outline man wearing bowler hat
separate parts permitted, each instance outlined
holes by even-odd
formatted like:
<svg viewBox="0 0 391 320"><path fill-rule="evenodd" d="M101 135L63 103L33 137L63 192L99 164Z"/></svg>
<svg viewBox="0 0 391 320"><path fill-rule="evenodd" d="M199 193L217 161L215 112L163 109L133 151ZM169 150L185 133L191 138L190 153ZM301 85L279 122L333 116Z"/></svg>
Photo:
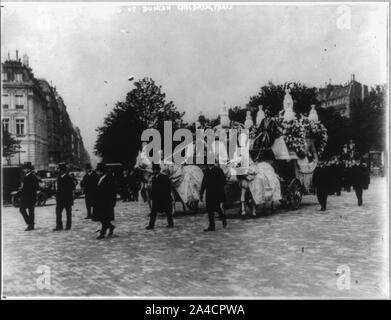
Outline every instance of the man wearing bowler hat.
<svg viewBox="0 0 391 320"><path fill-rule="evenodd" d="M167 217L167 221L168 223L167 228L171 228L174 227L172 212L171 184L171 182L168 176L161 173L161 168L159 164L154 163L152 166L153 172L151 193L152 205L149 224L146 228L148 230L153 229L154 227L158 211L159 212L165 212Z"/></svg>
<svg viewBox="0 0 391 320"><path fill-rule="evenodd" d="M98 177L98 182L96 187L96 191L94 199L94 208L93 213L92 220L101 222L102 226L100 231L100 235L96 238L101 239L105 238L107 230L109 229L109 236L113 235L115 227L111 222L114 218L114 209L116 202L116 198L117 194L116 190L116 186L114 178L110 172L108 172L107 166L103 163L98 163L96 170Z"/></svg>
<svg viewBox="0 0 391 320"><path fill-rule="evenodd" d="M23 165L23 169L24 173L23 184L21 191L21 202L20 211L27 225L25 231L29 231L34 230L35 220L34 213L36 198L37 191L39 188L39 182L38 178L34 175L34 169L31 163L29 162Z"/></svg>
<svg viewBox="0 0 391 320"><path fill-rule="evenodd" d="M75 188L74 180L69 176L67 172L67 168L65 163L59 163L59 175L57 179L56 204L56 228L52 231L58 231L63 230L62 215L64 208L66 212L66 226L65 230L70 230L72 223L72 214L73 196L73 192Z"/></svg>
<svg viewBox="0 0 391 320"><path fill-rule="evenodd" d="M86 163L86 172L82 180L81 181L81 187L83 188L85 196L85 202L87 211L87 215L84 219L91 219L92 217L92 211L94 199L96 192L97 185L99 178L95 172L93 171L90 163Z"/></svg>

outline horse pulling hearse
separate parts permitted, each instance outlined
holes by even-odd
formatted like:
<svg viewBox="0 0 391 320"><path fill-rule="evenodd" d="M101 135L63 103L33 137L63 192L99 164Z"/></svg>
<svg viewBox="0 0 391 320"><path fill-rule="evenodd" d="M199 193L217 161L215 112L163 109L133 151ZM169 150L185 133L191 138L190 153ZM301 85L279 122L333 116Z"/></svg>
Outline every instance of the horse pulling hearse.
<svg viewBox="0 0 391 320"><path fill-rule="evenodd" d="M259 108L255 124L252 119L251 112L247 111L245 123L230 121L225 107L220 114L220 124L212 128L208 128L197 123L195 129L211 129L215 132L213 144L207 143L202 139L201 143L206 147L212 147L212 153L226 176L226 201L224 205L227 208L232 207L236 202L240 202L240 215L247 215L247 207L251 208L251 214L255 216L258 208L265 209L268 205L274 213L276 204L282 204L293 210L298 209L301 204L303 196L312 192L312 175L318 163L319 156L323 151L327 142L327 130L320 122L313 104L308 116L302 115L298 118L293 110L293 101L288 87L285 94L282 111L276 116L272 117L268 108ZM186 160L192 157L192 161L183 161L181 165L162 158L160 153L158 158L163 173L168 175L173 184L174 213L175 211L175 201L181 201L184 211L198 209L199 197L203 175L203 171L208 164L187 164L195 162L195 153L197 142L197 135L193 133L195 138L192 142L174 153L184 151ZM152 161L148 156L147 144L145 142L143 148L138 156L135 167L140 173L143 198L149 202L149 192L152 173ZM228 138L230 129L234 129L238 136L233 146L226 147L231 142ZM229 156L227 150L234 150L234 154Z"/></svg>

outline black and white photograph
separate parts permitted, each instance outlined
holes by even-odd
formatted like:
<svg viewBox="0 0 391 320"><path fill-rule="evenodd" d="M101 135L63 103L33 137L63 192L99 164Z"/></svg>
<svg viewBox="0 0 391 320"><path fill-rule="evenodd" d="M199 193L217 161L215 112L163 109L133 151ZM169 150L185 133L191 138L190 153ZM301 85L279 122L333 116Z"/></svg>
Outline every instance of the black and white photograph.
<svg viewBox="0 0 391 320"><path fill-rule="evenodd" d="M390 299L389 239L389 2L53 2L1 1L1 118L2 123L1 300L38 299L280 299ZM220 306L215 309L187 310L187 314L245 314L240 305ZM144 314L165 314L153 305ZM174 308L165 315L179 318L181 311Z"/></svg>

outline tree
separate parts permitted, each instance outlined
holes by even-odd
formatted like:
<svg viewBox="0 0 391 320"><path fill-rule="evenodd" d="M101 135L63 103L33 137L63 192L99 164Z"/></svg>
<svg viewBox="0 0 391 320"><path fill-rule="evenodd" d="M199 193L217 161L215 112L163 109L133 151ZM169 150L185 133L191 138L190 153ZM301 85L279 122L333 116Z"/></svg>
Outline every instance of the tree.
<svg viewBox="0 0 391 320"><path fill-rule="evenodd" d="M17 140L13 138L9 132L3 128L2 133L3 153L3 157L7 159L8 163L9 162L12 155L18 152L16 149L20 145L20 141Z"/></svg>
<svg viewBox="0 0 391 320"><path fill-rule="evenodd" d="M236 122L244 123L246 119L246 114L247 110L237 106L234 107L229 109L228 111L229 119Z"/></svg>
<svg viewBox="0 0 391 320"><path fill-rule="evenodd" d="M182 116L185 114L178 111L172 101L166 102L164 93L162 93L161 86L157 86L153 80L148 77L134 83L135 88L126 94L126 98L124 102L118 102L111 113L104 119L104 125L98 128L98 138L95 145L95 153L100 156L106 161L133 164L141 147L141 135L143 131L148 128L154 128L163 133L164 121L172 121L173 125L173 130L183 126Z"/></svg>
<svg viewBox="0 0 391 320"><path fill-rule="evenodd" d="M386 90L385 86L377 86L371 89L368 96L363 101L359 100L354 102L351 106L352 114L351 118L352 122L353 139L355 140L358 153L366 153L372 149L381 151L385 149L386 140L386 117L385 104Z"/></svg>
<svg viewBox="0 0 391 320"><path fill-rule="evenodd" d="M285 89L287 84L283 84L275 85L271 80L268 84L261 87L257 95L251 97L247 107L252 113L253 118L261 105L264 107L269 107L272 115L277 115L283 108L283 102L285 94ZM310 110L310 106L318 103L316 98L317 90L315 87L310 88L299 82L290 83L290 91L294 104L294 111L299 114L302 113L307 114Z"/></svg>
<svg viewBox="0 0 391 320"><path fill-rule="evenodd" d="M351 120L347 118L340 115L333 107L324 109L320 108L318 111L319 119L324 126L326 127L328 135L328 139L323 156L328 157L341 154L343 145L348 143L350 139L353 139Z"/></svg>

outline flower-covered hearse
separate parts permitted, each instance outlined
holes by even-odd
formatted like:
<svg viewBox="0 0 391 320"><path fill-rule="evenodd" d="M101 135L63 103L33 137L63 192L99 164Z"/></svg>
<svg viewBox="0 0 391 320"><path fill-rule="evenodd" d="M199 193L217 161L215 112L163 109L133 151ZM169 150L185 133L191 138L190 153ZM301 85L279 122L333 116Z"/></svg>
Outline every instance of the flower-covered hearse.
<svg viewBox="0 0 391 320"><path fill-rule="evenodd" d="M225 207L231 207L235 201L240 200L240 215L246 215L246 206L252 207L252 215L256 216L257 208L269 205L274 212L275 204L280 202L295 210L300 206L303 195L312 192L312 175L317 165L319 155L323 152L327 142L327 131L320 121L313 105L308 117L301 114L298 118L293 110L293 100L287 88L283 103L284 109L276 116L272 117L268 108L259 108L255 123L252 119L251 112L247 111L245 123L230 121L227 109L223 109L220 115L220 124L211 127L199 120L195 124L193 129L214 129L216 134L213 146L213 153L227 177ZM182 203L184 211L188 209L197 210L202 179L206 164L195 164L195 146L197 138L193 142L185 147L187 156L193 158L192 164L176 164L165 160L161 157L162 172L169 176L173 186L173 198ZM236 129L237 135L237 150L243 144L242 137L243 129L247 129L249 133L246 137L249 147L246 161L242 161L245 153L228 157L227 147L230 142L220 141L220 137L229 137L228 129ZM147 190L150 181L152 164L146 155L144 148L139 155L136 166L143 174L143 190ZM243 163L247 163L246 170L238 173L238 169ZM222 132L226 131L226 135L217 134L217 131ZM202 143L206 145L205 141L201 139Z"/></svg>
<svg viewBox="0 0 391 320"><path fill-rule="evenodd" d="M226 167L232 166L232 162L226 166L221 166L227 174L227 184L226 188L227 200L226 206L230 206L240 197L242 215L246 215L246 204L250 204L252 208L252 214L256 216L256 210L259 205L264 207L269 203L273 212L275 203L281 202L293 210L299 208L303 195L312 193L312 176L318 162L318 158L323 152L327 142L327 130L319 120L313 104L308 116L300 115L298 118L293 110L293 101L288 87L286 91L283 104L284 108L277 116L271 117L269 109L260 107L254 124L251 116L251 112L247 111L246 120L244 124L230 121L225 109L220 116L220 124L215 129L226 127L239 129L243 128L249 130L250 142L250 156L247 174L232 176Z"/></svg>

